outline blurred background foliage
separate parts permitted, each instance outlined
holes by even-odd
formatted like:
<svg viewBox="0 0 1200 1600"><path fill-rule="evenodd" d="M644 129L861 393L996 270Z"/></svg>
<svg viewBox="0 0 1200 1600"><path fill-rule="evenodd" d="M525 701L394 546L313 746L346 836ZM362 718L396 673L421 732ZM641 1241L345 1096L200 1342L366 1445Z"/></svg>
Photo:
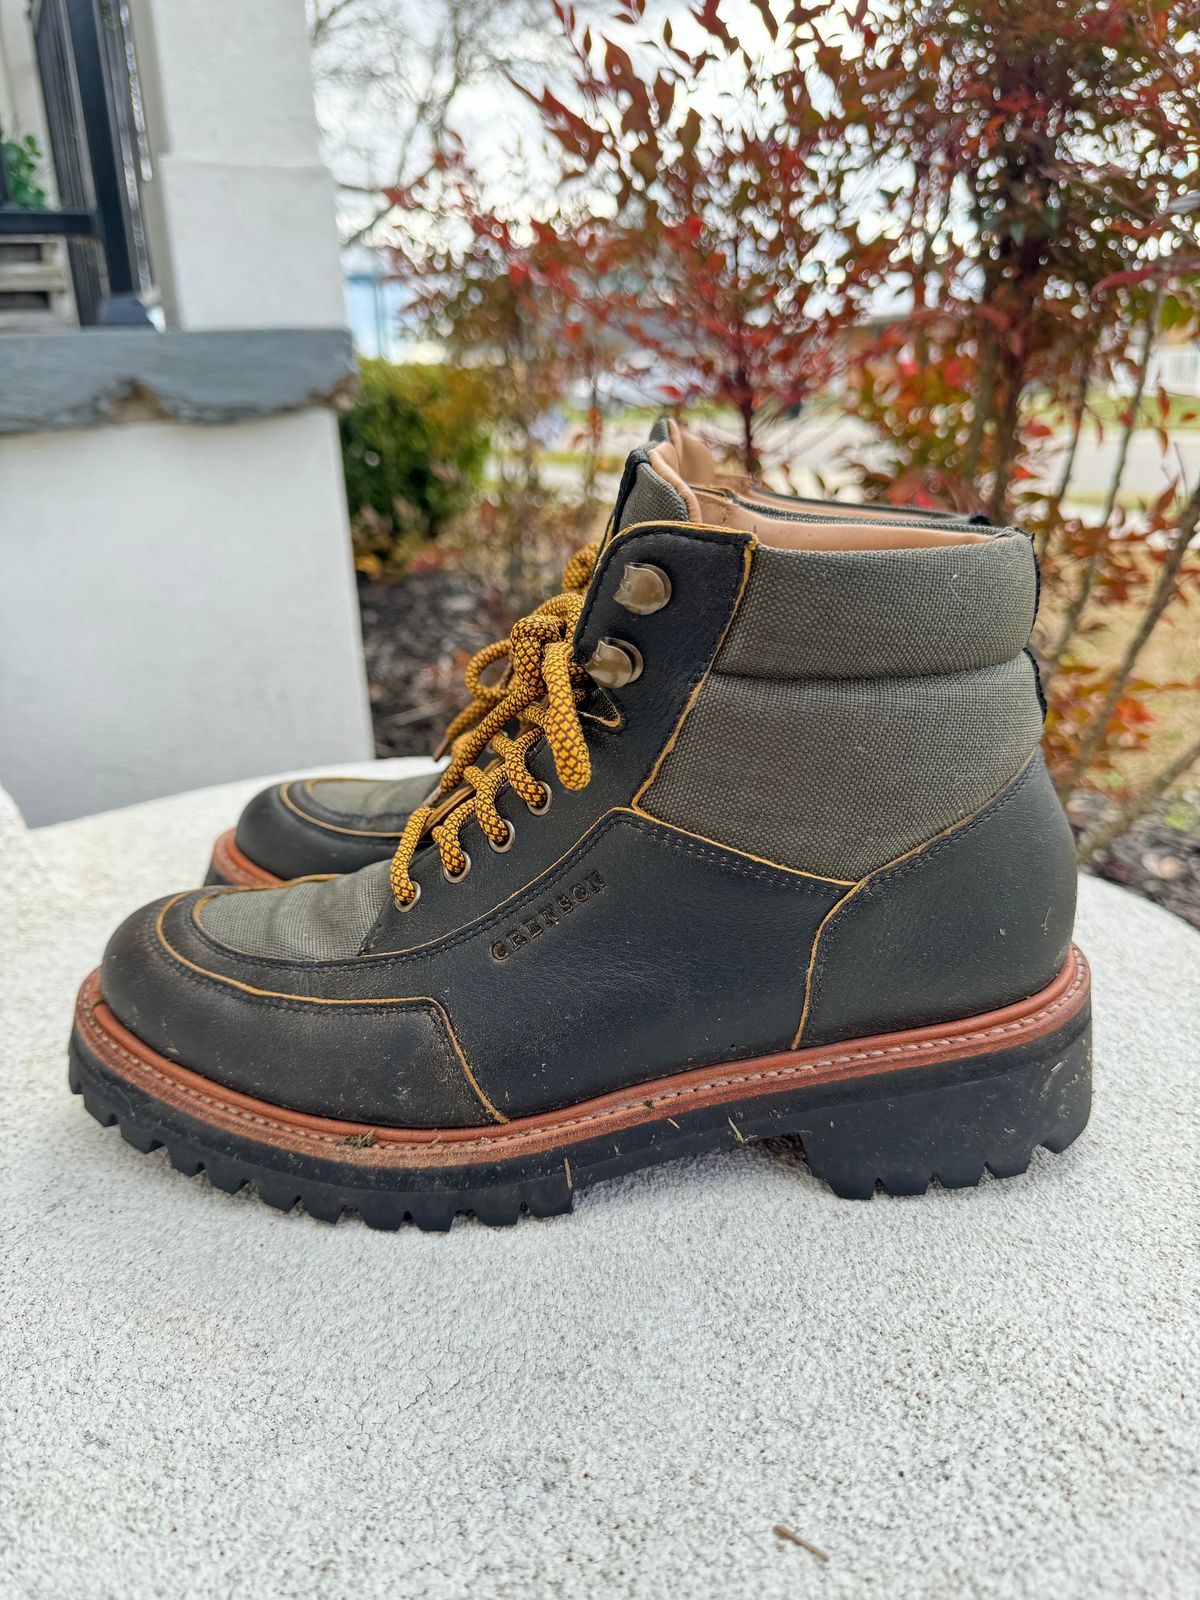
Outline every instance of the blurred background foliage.
<svg viewBox="0 0 1200 1600"><path fill-rule="evenodd" d="M714 0L664 7L631 0L482 7L446 0L406 58L403 84L379 57L375 80L396 90L397 137L371 181L342 184L357 219L348 233L381 249L403 290L406 327L452 365L402 382L413 405L446 418L457 394L464 442L393 411L368 363L358 421L347 420L347 475L365 572L401 572L430 538L485 565L503 617L548 588L565 549L591 535L611 494L613 466L661 407L687 412L735 471L860 498L982 511L1028 530L1043 564L1043 605L1035 642L1048 698L1045 754L1081 832L1081 855L1102 851L1200 759L1200 647L1189 609L1199 586L1200 469L1183 447L1200 403L1166 388L1164 352L1193 348L1200 337L1200 49L1195 8L1175 0L985 0L974 6ZM327 0L314 14L316 61L363 62L371 26L388 29L383 1ZM484 88L535 117L537 163L512 150L498 178L494 138L471 112ZM798 446L824 418L837 449Z"/></svg>
<svg viewBox="0 0 1200 1600"><path fill-rule="evenodd" d="M383 359L363 359L355 401L340 419L342 451L357 568L370 577L398 574L428 542L437 540L473 503L478 494L490 448L494 410L483 373L442 364L395 365Z"/></svg>
<svg viewBox="0 0 1200 1600"><path fill-rule="evenodd" d="M7 136L0 128L0 158L3 162L9 202L20 210L41 210L47 207L47 196L41 180L45 165L44 155L36 139L31 135L12 132Z"/></svg>

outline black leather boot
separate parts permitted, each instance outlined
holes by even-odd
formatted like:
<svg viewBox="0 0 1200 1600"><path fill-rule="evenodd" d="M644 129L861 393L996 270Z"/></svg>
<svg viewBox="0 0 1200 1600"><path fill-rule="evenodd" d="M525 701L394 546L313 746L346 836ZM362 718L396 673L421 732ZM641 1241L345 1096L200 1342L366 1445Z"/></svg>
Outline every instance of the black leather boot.
<svg viewBox="0 0 1200 1600"><path fill-rule="evenodd" d="M909 1193L1023 1171L1038 1144L1061 1151L1085 1126L1090 1092L1089 974L1071 940L1076 876L1070 831L1042 766L1036 673L1026 650L1037 597L1032 547L1019 531L797 517L687 486L670 442L632 455L613 522L585 592L564 592L513 628L505 690L455 745L443 794L408 818L394 857L350 875L273 889L187 892L143 909L121 926L79 997L70 1078L93 1114L145 1151L165 1144L175 1165L232 1191L251 1181L269 1203L332 1218L353 1207L372 1225L446 1228L460 1210L496 1223L569 1209L576 1187L651 1163L773 1135L797 1135L812 1169L840 1194Z"/></svg>
<svg viewBox="0 0 1200 1600"><path fill-rule="evenodd" d="M315 778L291 780L264 789L249 803L236 825L217 838L205 882L209 884L269 887L297 877L350 872L393 855L412 812L434 794L446 793L444 773L436 776L419 775L405 778ZM766 509L774 516L807 523L842 518L875 522L932 521L934 526L972 526L978 519L956 519L945 513L918 512L911 508L823 501L787 496L746 484L717 491L711 487L718 474L714 457L701 440L669 420L652 430L651 444L668 444L681 473L693 484L749 510ZM465 738L498 698L479 681L503 647L494 644L478 654L466 670L470 703L451 724L442 745L449 750L457 738ZM589 545L572 558L563 574L564 592L582 591L588 585L597 550Z"/></svg>

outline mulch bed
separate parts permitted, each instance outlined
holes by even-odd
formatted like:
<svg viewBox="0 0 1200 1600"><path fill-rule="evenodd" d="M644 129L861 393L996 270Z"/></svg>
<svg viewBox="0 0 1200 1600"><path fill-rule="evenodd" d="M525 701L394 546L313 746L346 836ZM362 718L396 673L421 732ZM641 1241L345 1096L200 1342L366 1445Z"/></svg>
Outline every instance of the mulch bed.
<svg viewBox="0 0 1200 1600"><path fill-rule="evenodd" d="M410 573L403 581L389 585L360 580L359 594L377 755L431 755L450 719L464 705L463 668L471 655L507 631L508 617L502 590L476 575L449 568ZM1166 799L1089 865L1089 871L1130 889L1200 928L1200 793ZM1098 794L1084 793L1072 799L1070 820L1078 833L1094 830L1104 821L1111 803Z"/></svg>
<svg viewBox="0 0 1200 1600"><path fill-rule="evenodd" d="M507 631L503 599L498 589L472 574L458 570L438 569L409 574L402 582L386 584L360 580L359 597L377 756L430 756L448 723L467 701L462 672L471 655Z"/></svg>
<svg viewBox="0 0 1200 1600"><path fill-rule="evenodd" d="M1200 789L1164 799L1110 846L1090 860L1087 869L1098 877L1123 885L1200 929ZM1077 835L1097 830L1111 814L1113 804L1097 793L1085 792L1073 797L1068 811Z"/></svg>

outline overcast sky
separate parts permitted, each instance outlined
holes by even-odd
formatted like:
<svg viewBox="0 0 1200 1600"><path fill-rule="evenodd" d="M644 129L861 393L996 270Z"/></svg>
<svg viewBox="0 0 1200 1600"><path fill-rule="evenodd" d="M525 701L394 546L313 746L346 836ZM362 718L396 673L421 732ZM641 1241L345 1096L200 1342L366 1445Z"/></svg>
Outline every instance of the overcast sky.
<svg viewBox="0 0 1200 1600"><path fill-rule="evenodd" d="M317 52L318 108L327 159L341 182L362 186L394 182L412 98L425 90L431 81L430 62L445 21L445 6L414 0L361 0L360 22ZM556 164L549 152L538 111L496 70L480 72L455 98L450 117L497 207L516 218L546 210L554 204ZM548 0L502 0L488 7L480 0L467 0L481 5L481 30L508 49L516 76L536 91L545 83L562 86L563 46ZM767 33L751 0L734 0L721 11L733 34L758 54L771 48ZM715 108L739 86L736 67L719 65L700 76L682 102ZM670 17L678 42L686 47L701 41L685 7L662 0L647 11L653 24ZM373 214L370 201L343 189L340 204L347 231ZM624 47L637 51L631 31L608 23L606 5L578 5Z"/></svg>

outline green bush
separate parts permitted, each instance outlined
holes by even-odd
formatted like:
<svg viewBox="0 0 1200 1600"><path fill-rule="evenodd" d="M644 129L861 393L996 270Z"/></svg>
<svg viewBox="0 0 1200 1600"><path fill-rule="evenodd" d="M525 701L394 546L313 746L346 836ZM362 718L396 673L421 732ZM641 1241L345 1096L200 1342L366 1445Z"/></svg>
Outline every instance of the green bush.
<svg viewBox="0 0 1200 1600"><path fill-rule="evenodd" d="M490 446L488 390L482 374L439 365L396 365L379 358L360 361L361 383L354 405L340 420L345 480L360 569L373 573L401 565L417 544L435 539L468 508L478 490Z"/></svg>
<svg viewBox="0 0 1200 1600"><path fill-rule="evenodd" d="M3 160L11 204L21 210L44 210L47 205L47 196L39 181L40 171L44 161L43 153L32 135L6 137L0 128L0 156Z"/></svg>

